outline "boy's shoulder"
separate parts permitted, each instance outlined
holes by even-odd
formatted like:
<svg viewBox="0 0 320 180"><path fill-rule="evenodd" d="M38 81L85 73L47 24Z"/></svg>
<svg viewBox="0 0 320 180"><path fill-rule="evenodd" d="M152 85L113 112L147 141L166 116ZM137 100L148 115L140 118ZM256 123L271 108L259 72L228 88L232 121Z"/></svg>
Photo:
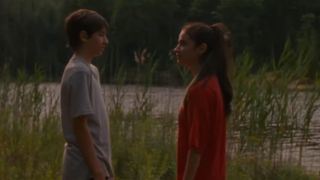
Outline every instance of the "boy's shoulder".
<svg viewBox="0 0 320 180"><path fill-rule="evenodd" d="M74 58L76 57L71 57L69 60L69 61L65 67L62 78L62 82L66 82L70 81L70 79L76 75L80 75L81 76L85 75L86 76L90 76L91 74L90 66L85 63L80 59Z"/></svg>
<svg viewBox="0 0 320 180"><path fill-rule="evenodd" d="M80 59L75 57L71 57L68 63L65 68L65 73L70 73L72 74L77 72L90 73L90 69L91 67L87 64L83 62L84 61Z"/></svg>

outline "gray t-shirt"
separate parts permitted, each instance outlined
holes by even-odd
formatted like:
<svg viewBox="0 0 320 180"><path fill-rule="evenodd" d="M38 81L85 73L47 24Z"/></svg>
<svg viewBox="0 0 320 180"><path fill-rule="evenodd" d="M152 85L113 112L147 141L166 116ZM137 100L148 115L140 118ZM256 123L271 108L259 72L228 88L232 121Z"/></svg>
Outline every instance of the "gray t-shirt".
<svg viewBox="0 0 320 180"><path fill-rule="evenodd" d="M81 152L72 127L72 121L77 117L84 115L88 116L88 127L92 137L97 156L106 172L113 176L111 157L109 122L104 101L98 70L94 65L86 63L82 58L74 55L69 61L65 68L61 82L61 113L63 134L66 141L64 152L63 165L63 180L86 180L92 177L90 170L86 164Z"/></svg>

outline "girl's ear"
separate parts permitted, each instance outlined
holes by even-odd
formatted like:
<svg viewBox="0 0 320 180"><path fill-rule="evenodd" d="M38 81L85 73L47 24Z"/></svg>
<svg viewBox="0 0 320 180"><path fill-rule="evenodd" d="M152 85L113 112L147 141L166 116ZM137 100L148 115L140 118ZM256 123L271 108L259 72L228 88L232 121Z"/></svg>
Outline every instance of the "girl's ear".
<svg viewBox="0 0 320 180"><path fill-rule="evenodd" d="M207 44L205 43L201 43L197 48L197 50L199 54L200 55L204 54L207 50Z"/></svg>
<svg viewBox="0 0 320 180"><path fill-rule="evenodd" d="M79 32L81 33L79 34L81 42L86 42L88 40L88 36L86 31L83 30Z"/></svg>

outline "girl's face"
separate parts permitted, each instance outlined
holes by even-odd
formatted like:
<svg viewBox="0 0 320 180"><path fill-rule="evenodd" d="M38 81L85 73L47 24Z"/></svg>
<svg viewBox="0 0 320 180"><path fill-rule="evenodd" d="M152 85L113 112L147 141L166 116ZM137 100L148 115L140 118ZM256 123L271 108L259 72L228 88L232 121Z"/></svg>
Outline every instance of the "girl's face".
<svg viewBox="0 0 320 180"><path fill-rule="evenodd" d="M179 35L178 42L174 50L177 60L178 63L184 66L189 67L194 66L194 64L198 64L199 62L200 55L198 49L198 48L195 43L185 31L186 30L182 30Z"/></svg>

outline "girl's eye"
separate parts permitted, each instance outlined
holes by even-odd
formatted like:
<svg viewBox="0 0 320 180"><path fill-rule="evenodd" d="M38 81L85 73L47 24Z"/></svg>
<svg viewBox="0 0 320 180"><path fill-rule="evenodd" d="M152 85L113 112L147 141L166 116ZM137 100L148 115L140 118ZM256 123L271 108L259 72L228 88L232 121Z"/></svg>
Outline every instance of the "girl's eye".
<svg viewBox="0 0 320 180"><path fill-rule="evenodd" d="M184 47L185 45L186 47L186 43L182 42L181 44L180 42L180 46Z"/></svg>
<svg viewBox="0 0 320 180"><path fill-rule="evenodd" d="M185 46L186 44L187 46L187 42L183 40L182 39L181 44Z"/></svg>

